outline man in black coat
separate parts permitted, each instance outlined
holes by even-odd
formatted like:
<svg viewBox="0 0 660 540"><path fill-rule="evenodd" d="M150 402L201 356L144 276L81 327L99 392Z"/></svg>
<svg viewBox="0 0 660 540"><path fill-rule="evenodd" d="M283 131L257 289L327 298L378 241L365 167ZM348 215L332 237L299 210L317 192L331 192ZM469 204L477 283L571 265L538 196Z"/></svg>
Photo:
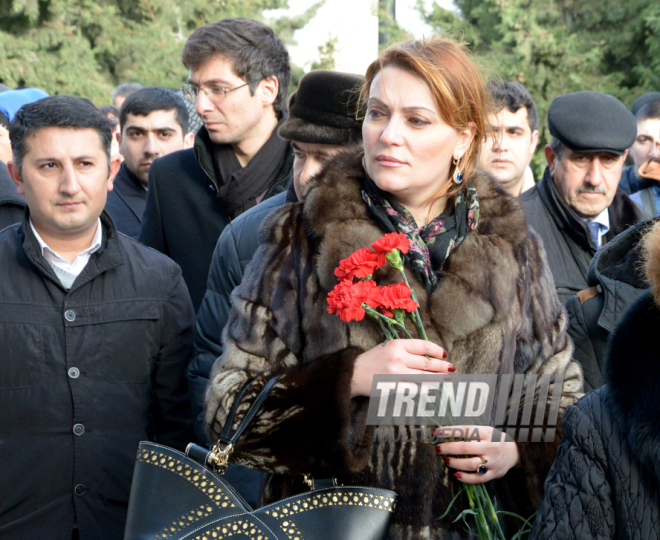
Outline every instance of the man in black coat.
<svg viewBox="0 0 660 540"><path fill-rule="evenodd" d="M113 180L113 190L109 192L105 208L112 218L119 232L123 233L137 240L140 233L141 224L147 198L149 169L155 159L179 150L192 147L194 134L188 132L188 112L183 99L173 91L157 87L146 87L131 93L123 103L119 116L120 130L118 136L119 148L124 160L117 174Z"/></svg>
<svg viewBox="0 0 660 540"><path fill-rule="evenodd" d="M284 44L270 28L254 20L239 18L223 20L197 28L186 42L182 56L183 63L190 70L189 83L183 91L196 102L196 109L205 124L197 133L193 149L176 152L154 162L149 171L149 190L140 238L141 242L168 255L180 265L196 311L202 301L213 251L219 237L225 226L242 213L260 202L286 190L293 165L293 153L287 142L277 137L277 129L285 119L287 92L290 74L289 58Z"/></svg>
<svg viewBox="0 0 660 540"><path fill-rule="evenodd" d="M288 191L263 202L240 216L225 228L215 248L209 274L207 290L198 313L195 337L196 354L188 370L191 397L195 418L195 429L199 439L208 442L204 427L203 407L205 391L214 362L222 353L221 333L228 319L231 307L230 294L240 284L245 269L259 246L259 229L264 218L276 208L286 203L295 203L304 199L304 185L337 153L361 142L361 123L356 118L357 92L363 78L353 75L316 69L302 77L296 93L292 95L289 104L290 114L279 130L279 135L290 142L295 151L293 181ZM256 503L259 492L260 474L250 474L248 470L235 466L227 471L233 485L251 502Z"/></svg>
<svg viewBox="0 0 660 540"><path fill-rule="evenodd" d="M111 182L110 157L111 127L107 120L89 100L57 95L22 107L9 126L14 158L7 166L18 191L26 196L28 208L23 222L0 231L0 257L4 279L0 280L0 435L0 487L0 537L21 540L44 538L52 540L122 540L133 469L139 440L154 440L183 450L193 435L185 370L191 354L194 313L179 267L166 257L119 233L104 208Z"/></svg>
<svg viewBox="0 0 660 540"><path fill-rule="evenodd" d="M18 194L15 185L8 174L6 165L0 160L0 231L8 226L21 221L24 215L26 206L25 197Z"/></svg>
<svg viewBox="0 0 660 540"><path fill-rule="evenodd" d="M629 198L618 186L627 152L637 136L635 118L617 98L591 91L562 95L553 101L548 112L548 123L552 139L545 149L548 166L541 181L532 189L522 194L519 199L523 205L529 224L542 238L559 299L565 304L571 296L587 287L587 273L591 260L600 247L629 227L651 216Z"/></svg>

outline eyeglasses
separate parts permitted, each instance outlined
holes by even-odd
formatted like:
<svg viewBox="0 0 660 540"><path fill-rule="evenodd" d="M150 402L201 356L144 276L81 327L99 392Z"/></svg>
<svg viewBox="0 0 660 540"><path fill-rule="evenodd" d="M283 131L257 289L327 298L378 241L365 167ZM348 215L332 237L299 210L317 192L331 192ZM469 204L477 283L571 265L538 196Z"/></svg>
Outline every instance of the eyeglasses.
<svg viewBox="0 0 660 540"><path fill-rule="evenodd" d="M193 101L197 101L200 90L211 100L217 100L225 97L229 93L254 83L255 82L247 82L236 87L229 89L217 86L203 87L198 87L194 85L188 84L182 86L182 91L183 95Z"/></svg>

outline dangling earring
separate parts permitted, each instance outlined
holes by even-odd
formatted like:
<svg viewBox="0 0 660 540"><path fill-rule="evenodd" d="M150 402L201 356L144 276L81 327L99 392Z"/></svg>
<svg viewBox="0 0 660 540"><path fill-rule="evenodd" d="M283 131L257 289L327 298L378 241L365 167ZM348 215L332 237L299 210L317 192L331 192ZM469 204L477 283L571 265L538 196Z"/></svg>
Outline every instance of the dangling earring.
<svg viewBox="0 0 660 540"><path fill-rule="evenodd" d="M463 179L463 173L462 173L459 168L460 162L461 157L457 159L453 159L453 165L455 166L455 170L453 176L453 181L456 185L460 185L462 183Z"/></svg>

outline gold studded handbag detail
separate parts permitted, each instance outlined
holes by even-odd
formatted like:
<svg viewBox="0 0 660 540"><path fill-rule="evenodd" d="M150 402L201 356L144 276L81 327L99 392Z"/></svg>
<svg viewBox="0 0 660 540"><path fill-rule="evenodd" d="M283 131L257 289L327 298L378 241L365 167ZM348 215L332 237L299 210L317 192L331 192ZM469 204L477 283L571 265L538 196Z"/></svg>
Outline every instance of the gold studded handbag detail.
<svg viewBox="0 0 660 540"><path fill-rule="evenodd" d="M275 376L262 388L242 422L232 435L231 428L237 408L252 381L242 387L232 405L219 441L210 452L192 443L184 453L152 442L140 442L131 489L124 540L265 540L385 540L397 497L395 492L383 489L358 486L338 486L335 481L315 481L305 477L312 490L253 510L222 476L236 442L255 416L277 380Z"/></svg>

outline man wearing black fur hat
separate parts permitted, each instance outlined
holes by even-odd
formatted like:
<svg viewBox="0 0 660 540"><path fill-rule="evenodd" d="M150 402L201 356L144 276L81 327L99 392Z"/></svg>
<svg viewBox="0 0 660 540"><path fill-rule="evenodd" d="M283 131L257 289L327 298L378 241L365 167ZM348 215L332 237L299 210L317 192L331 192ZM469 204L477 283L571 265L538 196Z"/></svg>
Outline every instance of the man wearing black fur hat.
<svg viewBox="0 0 660 540"><path fill-rule="evenodd" d="M542 238L559 298L564 304L579 291L587 288L587 273L591 260L599 248L629 227L650 216L618 187L626 155L636 136L636 119L619 100L612 96L592 91L584 91L557 97L548 110L548 124L552 139L544 150L548 164L542 179L537 186L520 197L529 223Z"/></svg>
<svg viewBox="0 0 660 540"><path fill-rule="evenodd" d="M230 295L233 289L240 284L245 269L258 248L258 232L263 220L270 212L286 203L296 203L304 199L304 188L308 180L318 172L337 153L361 142L361 123L357 119L357 94L362 78L355 75L319 70L310 72L302 78L298 89L289 102L289 116L279 129L279 136L291 142L295 154L292 181L288 191L265 201L240 216L225 228L216 246L210 269L207 290L198 313L195 336L196 356L189 366L188 372L191 399L194 410L196 431L199 438L205 440L203 411L204 395L213 364L222 353L221 333L228 319L231 306ZM243 470L232 482L250 502L257 502L260 474L255 475Z"/></svg>

